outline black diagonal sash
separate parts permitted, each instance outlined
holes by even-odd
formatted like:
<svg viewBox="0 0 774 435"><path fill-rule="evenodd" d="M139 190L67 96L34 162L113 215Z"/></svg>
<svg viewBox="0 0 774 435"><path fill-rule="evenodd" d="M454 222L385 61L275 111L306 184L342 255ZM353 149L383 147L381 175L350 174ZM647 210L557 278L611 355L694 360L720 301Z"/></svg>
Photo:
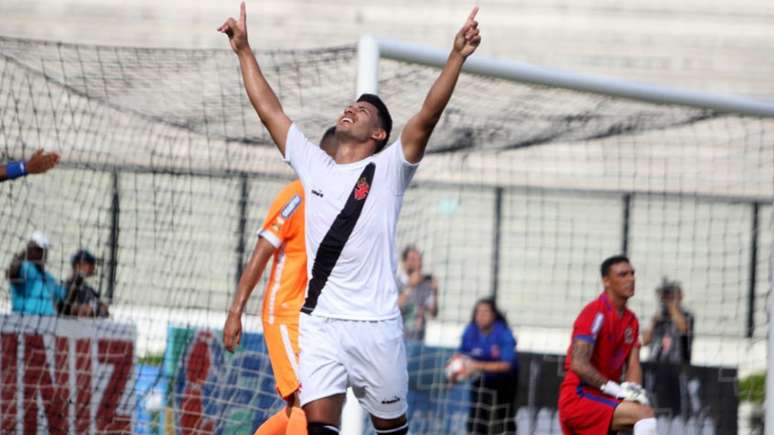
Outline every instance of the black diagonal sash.
<svg viewBox="0 0 774 435"><path fill-rule="evenodd" d="M307 295L301 311L310 315L315 308L319 297L336 263L360 216L365 202L371 189L376 165L372 162L365 167L348 198L344 207L339 213L319 245L312 269L312 277L309 282Z"/></svg>

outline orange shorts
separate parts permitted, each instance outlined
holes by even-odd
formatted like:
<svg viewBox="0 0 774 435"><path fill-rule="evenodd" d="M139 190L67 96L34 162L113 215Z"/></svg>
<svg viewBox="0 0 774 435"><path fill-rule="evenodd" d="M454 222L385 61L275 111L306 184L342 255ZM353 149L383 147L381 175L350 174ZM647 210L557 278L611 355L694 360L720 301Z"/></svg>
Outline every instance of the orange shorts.
<svg viewBox="0 0 774 435"><path fill-rule="evenodd" d="M272 323L263 321L263 333L276 383L277 391L283 399L288 399L297 391L300 385L297 377L299 348L298 341L299 328L298 317L293 318L274 317Z"/></svg>

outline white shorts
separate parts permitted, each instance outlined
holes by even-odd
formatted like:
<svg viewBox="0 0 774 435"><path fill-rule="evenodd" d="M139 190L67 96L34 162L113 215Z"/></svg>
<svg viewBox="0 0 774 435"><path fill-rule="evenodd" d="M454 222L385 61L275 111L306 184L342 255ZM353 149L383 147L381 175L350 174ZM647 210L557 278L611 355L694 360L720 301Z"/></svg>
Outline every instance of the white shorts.
<svg viewBox="0 0 774 435"><path fill-rule="evenodd" d="M406 354L403 336L403 325L400 317L382 321L360 321L326 318L301 313L299 329L300 356L299 360L300 400L302 406L315 400L346 392L347 387L351 386L361 405L371 415L384 419L393 419L404 415L407 410L408 375Z"/></svg>

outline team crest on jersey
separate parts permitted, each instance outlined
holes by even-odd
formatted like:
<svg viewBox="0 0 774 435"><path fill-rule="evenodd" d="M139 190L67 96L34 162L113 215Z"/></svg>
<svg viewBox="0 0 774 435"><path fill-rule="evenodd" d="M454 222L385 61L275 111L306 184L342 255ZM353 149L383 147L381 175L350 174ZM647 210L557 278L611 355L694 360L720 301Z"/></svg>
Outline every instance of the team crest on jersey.
<svg viewBox="0 0 774 435"><path fill-rule="evenodd" d="M633 343L633 332L631 327L627 327L624 332L624 340L625 344L629 344Z"/></svg>
<svg viewBox="0 0 774 435"><path fill-rule="evenodd" d="M298 195L294 195L292 199L286 204L281 213L281 216L286 219L290 217L296 209L297 209L301 202L301 197Z"/></svg>
<svg viewBox="0 0 774 435"><path fill-rule="evenodd" d="M359 179L354 191L354 195L355 199L360 200L365 199L368 194L370 190L370 186L364 177Z"/></svg>

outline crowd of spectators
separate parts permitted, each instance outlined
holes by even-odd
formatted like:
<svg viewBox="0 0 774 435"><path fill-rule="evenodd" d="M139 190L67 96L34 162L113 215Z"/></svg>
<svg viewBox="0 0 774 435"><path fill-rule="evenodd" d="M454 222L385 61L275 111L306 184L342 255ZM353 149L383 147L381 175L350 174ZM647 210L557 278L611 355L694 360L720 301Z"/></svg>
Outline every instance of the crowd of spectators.
<svg viewBox="0 0 774 435"><path fill-rule="evenodd" d="M94 276L98 262L96 257L86 249L80 249L72 255L70 264L72 268L70 276L64 281L57 280L47 269L48 256L51 245L46 234L40 231L34 231L23 249L14 256L6 271L6 277L10 285L11 311L16 314L46 316L109 317L108 305L101 300L100 294L90 283L90 279Z"/></svg>

